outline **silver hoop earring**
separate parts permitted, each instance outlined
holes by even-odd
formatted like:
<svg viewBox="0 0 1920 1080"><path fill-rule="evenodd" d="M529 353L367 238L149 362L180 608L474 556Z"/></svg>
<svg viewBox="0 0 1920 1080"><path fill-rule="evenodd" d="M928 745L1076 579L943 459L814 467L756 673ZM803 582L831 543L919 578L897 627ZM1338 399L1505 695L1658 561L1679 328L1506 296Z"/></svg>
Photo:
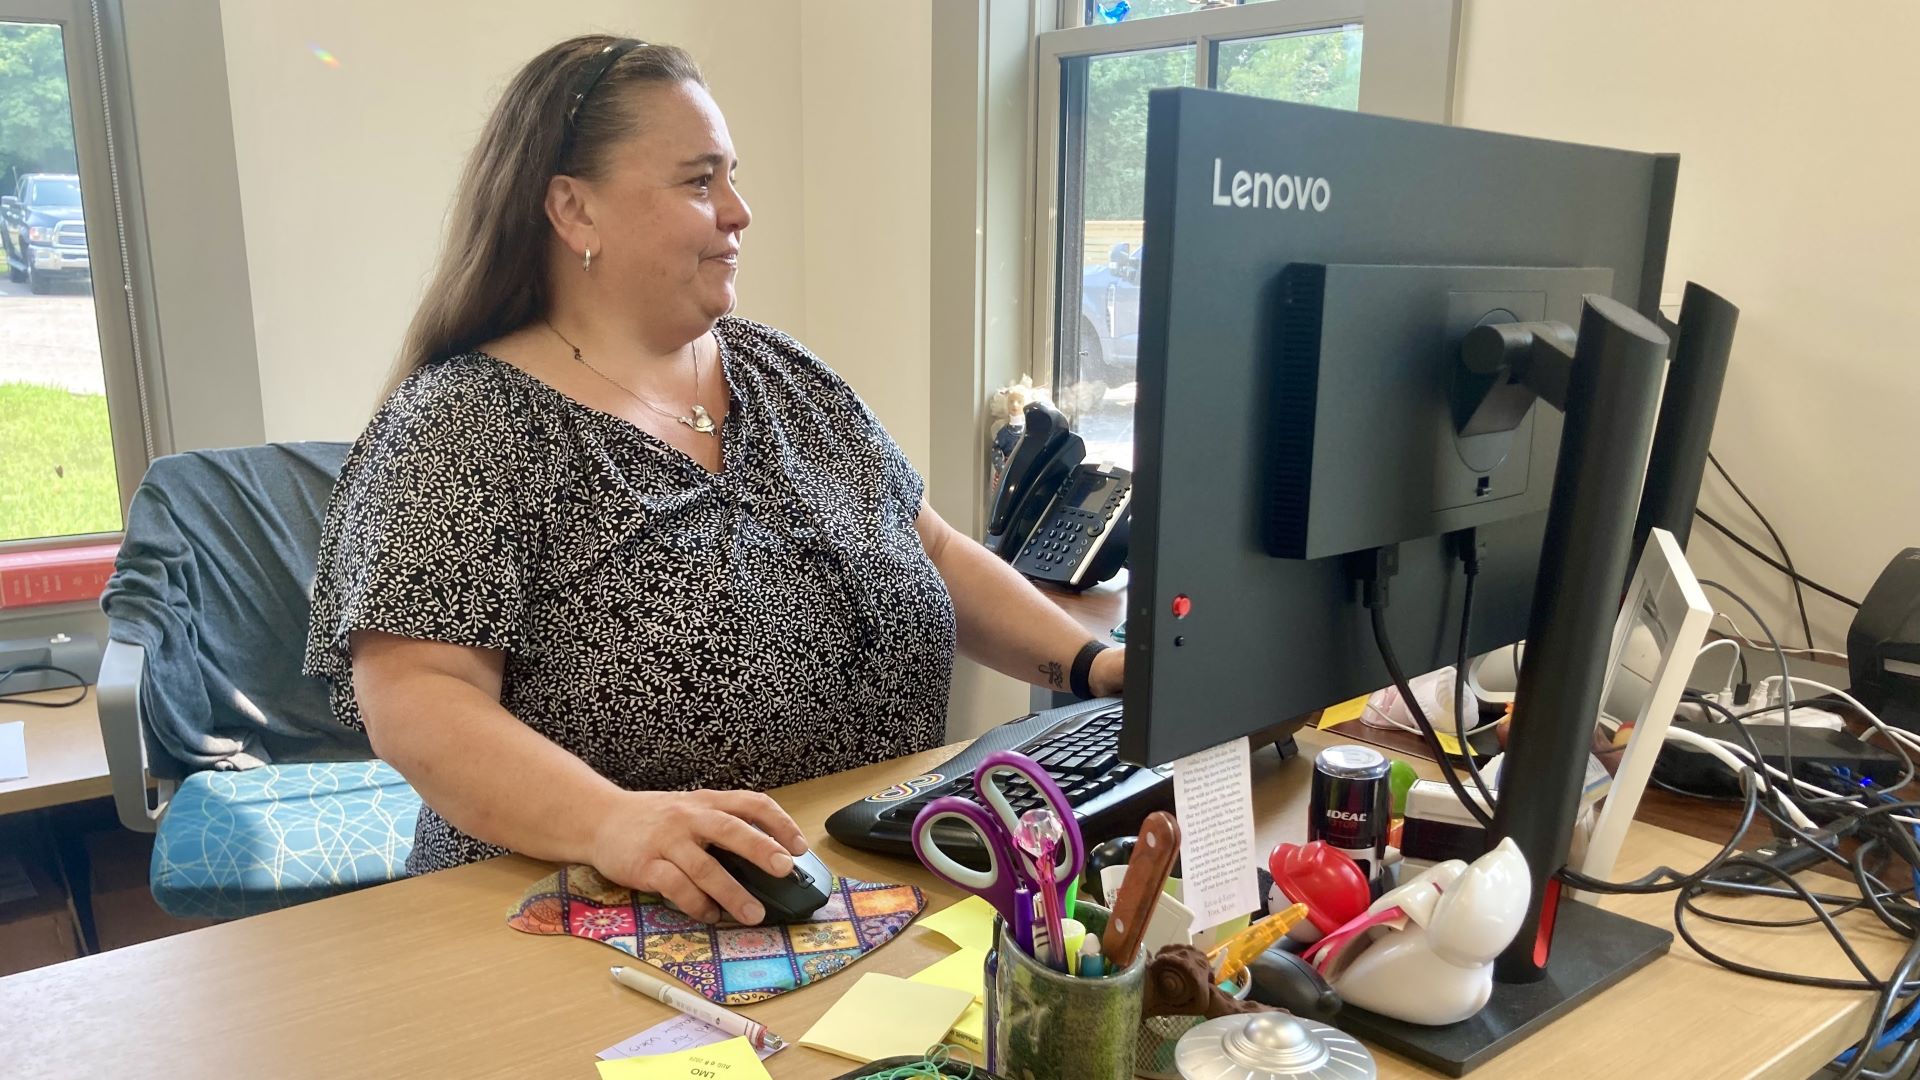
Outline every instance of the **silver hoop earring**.
<svg viewBox="0 0 1920 1080"><path fill-rule="evenodd" d="M590 272L593 253L590 247L585 249L583 259L583 271Z"/></svg>

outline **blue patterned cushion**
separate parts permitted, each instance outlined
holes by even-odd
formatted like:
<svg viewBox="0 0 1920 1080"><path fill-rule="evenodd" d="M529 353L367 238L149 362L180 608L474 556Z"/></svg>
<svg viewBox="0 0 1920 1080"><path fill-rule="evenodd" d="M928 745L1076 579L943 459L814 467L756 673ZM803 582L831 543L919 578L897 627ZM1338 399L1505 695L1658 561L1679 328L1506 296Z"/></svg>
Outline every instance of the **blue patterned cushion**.
<svg viewBox="0 0 1920 1080"><path fill-rule="evenodd" d="M238 917L280 908L403 877L421 800L400 775L386 763L377 760L264 766L242 771L200 771L189 776L177 789L158 828L150 871L151 889L160 907L176 917Z"/></svg>

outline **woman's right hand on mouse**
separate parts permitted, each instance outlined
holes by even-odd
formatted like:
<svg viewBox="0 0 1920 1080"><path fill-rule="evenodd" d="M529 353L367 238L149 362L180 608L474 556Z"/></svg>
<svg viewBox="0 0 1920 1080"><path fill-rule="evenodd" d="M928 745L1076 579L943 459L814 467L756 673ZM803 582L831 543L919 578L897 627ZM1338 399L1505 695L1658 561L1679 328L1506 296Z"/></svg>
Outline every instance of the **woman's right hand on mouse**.
<svg viewBox="0 0 1920 1080"><path fill-rule="evenodd" d="M612 811L603 817L593 843L593 865L609 880L645 892L658 894L695 920L718 922L723 912L744 925L758 924L765 916L764 907L706 851L709 844L736 852L775 877L790 873L794 857L809 849L799 828L771 797L757 792L698 790L679 792L622 792Z"/></svg>

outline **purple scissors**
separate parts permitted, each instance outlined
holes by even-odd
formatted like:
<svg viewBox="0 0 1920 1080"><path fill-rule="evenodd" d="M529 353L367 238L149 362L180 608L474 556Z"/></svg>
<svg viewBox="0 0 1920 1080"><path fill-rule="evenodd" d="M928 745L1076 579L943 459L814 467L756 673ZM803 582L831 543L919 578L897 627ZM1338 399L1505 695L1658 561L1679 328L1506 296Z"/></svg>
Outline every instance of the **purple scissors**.
<svg viewBox="0 0 1920 1080"><path fill-rule="evenodd" d="M1064 903L1064 893L1079 877L1086 863L1083 839L1068 800L1042 766L1020 753L1003 750L988 754L975 769L974 784L979 801L953 794L933 800L922 809L914 821L913 842L917 857L935 875L954 886L981 895L1013 926L1028 925L1032 917L1031 898L1024 912L1016 894L1038 895L1039 888L1051 888L1057 901ZM1060 817L1064 835L1050 867L1039 867L1017 847L1013 840L1020 816L1002 788L1003 779L1024 779L1044 805ZM986 854L988 868L978 871L957 860L941 848L934 829L943 824L972 830Z"/></svg>

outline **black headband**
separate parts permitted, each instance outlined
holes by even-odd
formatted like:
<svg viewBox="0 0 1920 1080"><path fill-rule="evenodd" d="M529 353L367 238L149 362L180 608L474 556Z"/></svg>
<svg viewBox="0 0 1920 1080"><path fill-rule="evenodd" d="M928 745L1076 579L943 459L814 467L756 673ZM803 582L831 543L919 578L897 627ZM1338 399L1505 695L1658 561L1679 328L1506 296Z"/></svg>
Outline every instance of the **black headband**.
<svg viewBox="0 0 1920 1080"><path fill-rule="evenodd" d="M646 42L630 38L622 38L609 44L599 51L591 67L578 78L572 86L565 121L569 131L573 126L578 112L586 100L612 67L623 56L634 49L647 46Z"/></svg>

